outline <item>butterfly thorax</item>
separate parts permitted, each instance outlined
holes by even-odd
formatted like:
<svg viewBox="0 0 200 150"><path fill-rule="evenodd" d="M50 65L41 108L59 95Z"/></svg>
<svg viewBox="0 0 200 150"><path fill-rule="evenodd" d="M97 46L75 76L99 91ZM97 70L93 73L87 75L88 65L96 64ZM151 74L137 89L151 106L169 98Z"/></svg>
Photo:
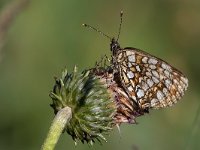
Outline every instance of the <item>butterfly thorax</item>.
<svg viewBox="0 0 200 150"><path fill-rule="evenodd" d="M110 45L110 49L112 53L112 58L111 62L113 69L113 73L118 73L118 68L117 59L116 59L118 54L121 49L120 45L117 40L114 39L116 38L112 38L111 41Z"/></svg>

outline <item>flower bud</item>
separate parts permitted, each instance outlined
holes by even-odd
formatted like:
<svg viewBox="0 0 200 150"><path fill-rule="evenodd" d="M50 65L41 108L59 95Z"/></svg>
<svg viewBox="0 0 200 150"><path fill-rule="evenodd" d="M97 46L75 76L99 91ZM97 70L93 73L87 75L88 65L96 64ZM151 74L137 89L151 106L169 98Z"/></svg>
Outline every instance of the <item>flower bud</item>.
<svg viewBox="0 0 200 150"><path fill-rule="evenodd" d="M56 80L53 90L50 94L51 99L52 97L53 103L51 106L54 110L55 114L61 109L67 106L72 109L72 117L69 123L66 125L65 130L69 134L71 135L76 144L78 140L92 144L96 140L100 141L100 139L106 140L103 135L109 132L113 127L115 123L114 117L116 114L117 109L116 108L116 104L114 100L113 93L108 90L106 83L97 76L93 74L89 71L85 71L82 73L77 73L77 70L75 66L74 72L70 74L65 69L63 72L61 78Z"/></svg>

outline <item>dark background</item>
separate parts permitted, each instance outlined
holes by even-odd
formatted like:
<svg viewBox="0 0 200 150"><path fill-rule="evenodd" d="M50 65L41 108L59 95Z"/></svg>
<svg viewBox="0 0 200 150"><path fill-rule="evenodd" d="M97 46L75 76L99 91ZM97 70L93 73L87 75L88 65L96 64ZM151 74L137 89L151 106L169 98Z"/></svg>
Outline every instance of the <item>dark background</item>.
<svg viewBox="0 0 200 150"><path fill-rule="evenodd" d="M83 1L77 0L34 0L25 7L21 13L17 15L6 33L6 37L0 50L0 149L12 150L13 149L28 149L32 150L39 149L42 144L54 115L52 110L49 105L52 102L48 95L54 83L53 76L59 76L62 69L66 66L70 72L76 64L80 71L94 66L95 61L105 54L110 55L109 44L109 40L102 36L81 26L82 23L87 23L96 27L111 36L117 36L119 24L119 14L122 9L124 12L122 31L120 37L120 43L122 47L137 47L163 59L182 71L189 79L189 87L183 99L173 107L160 110L153 110L148 114L137 119L140 124L134 125L123 124L121 127L121 136L116 129L107 137L108 142L101 145L97 143L92 149L86 144L84 145L80 143L75 147L72 139L67 133L63 134L60 139L56 149L81 150L93 149L98 150L102 149L129 150L139 150L200 149L200 118L198 110L200 105L200 65L199 61L200 51L200 0L146 0L87 0ZM0 10L4 11L4 7L11 1L5 0L0 0Z"/></svg>

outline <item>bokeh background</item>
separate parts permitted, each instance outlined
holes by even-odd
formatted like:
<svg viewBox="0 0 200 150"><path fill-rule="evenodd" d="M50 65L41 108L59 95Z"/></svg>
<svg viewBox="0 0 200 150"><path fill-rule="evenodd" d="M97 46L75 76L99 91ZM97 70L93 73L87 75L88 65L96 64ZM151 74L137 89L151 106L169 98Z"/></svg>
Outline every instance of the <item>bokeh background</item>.
<svg viewBox="0 0 200 150"><path fill-rule="evenodd" d="M200 149L200 111L199 113L200 102L200 0L146 0L87 0L83 1L77 0L30 0L30 2L19 8L8 22L7 27L1 28L3 37L0 42L0 149L5 150L31 150L40 149L54 115L52 110L49 105L52 102L48 95L54 83L53 76L59 76L62 69L66 66L70 72L76 64L80 71L94 66L95 61L99 60L101 56L105 54L110 55L109 44L109 40L102 36L81 26L82 23L87 23L100 29L107 34L111 36L116 36L118 31L119 23L119 14L122 9L124 12L122 31L120 37L120 42L122 47L130 46L140 48L169 62L184 72L189 79L189 87L184 97L178 104L173 107L160 110L153 110L148 114L137 119L139 124L135 125L131 125L125 124L121 125L121 135L115 128L108 137L107 135L108 142L102 144L96 143L93 148L80 143L75 147L72 138L66 133L62 134L56 149L81 150L95 149L96 150L108 149L123 150L171 150ZM0 0L0 11L3 12L8 8L12 12L14 8L8 6L14 1L8 0Z"/></svg>

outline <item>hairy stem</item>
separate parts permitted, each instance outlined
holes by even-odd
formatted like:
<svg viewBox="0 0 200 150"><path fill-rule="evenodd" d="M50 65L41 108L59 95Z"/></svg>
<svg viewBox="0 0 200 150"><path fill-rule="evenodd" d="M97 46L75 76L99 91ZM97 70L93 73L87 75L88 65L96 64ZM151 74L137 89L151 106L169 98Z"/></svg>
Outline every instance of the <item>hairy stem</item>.
<svg viewBox="0 0 200 150"><path fill-rule="evenodd" d="M43 145L42 146L41 150L53 150L55 146L58 141L58 140L66 125L70 120L72 115L71 109L70 107L66 107L64 108L57 112L57 113L53 121L49 130L49 132L45 140Z"/></svg>

